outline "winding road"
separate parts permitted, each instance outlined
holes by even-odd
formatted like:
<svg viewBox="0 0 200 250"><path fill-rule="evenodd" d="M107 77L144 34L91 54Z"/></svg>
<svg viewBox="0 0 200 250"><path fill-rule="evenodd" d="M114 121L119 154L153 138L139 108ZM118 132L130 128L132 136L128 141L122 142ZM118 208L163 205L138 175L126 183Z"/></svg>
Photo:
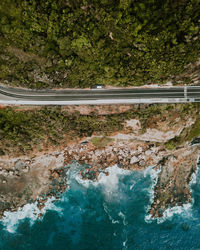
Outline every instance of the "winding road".
<svg viewBox="0 0 200 250"><path fill-rule="evenodd" d="M80 90L76 89L68 90L32 90L16 88L6 87L0 84L0 104L33 105L69 105L92 104L110 104L143 103L175 103L196 102L200 102L200 86L178 87L164 87L143 88L145 87L138 88L134 88L102 89Z"/></svg>

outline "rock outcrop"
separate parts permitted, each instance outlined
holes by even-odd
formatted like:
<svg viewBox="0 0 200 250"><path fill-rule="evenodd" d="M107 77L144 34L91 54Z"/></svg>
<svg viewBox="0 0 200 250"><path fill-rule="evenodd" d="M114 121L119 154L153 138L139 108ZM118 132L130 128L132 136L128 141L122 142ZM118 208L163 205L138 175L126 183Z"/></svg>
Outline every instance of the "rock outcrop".
<svg viewBox="0 0 200 250"><path fill-rule="evenodd" d="M83 144L81 143L67 146L63 151L57 152L44 153L34 157L28 158L29 157L13 158L9 159L5 157L0 160L0 217L5 210L14 211L27 203L38 201L38 207L42 209L48 197L54 196L57 198L67 189L67 177L68 165L75 161L81 164L86 164L84 170L81 171L82 178L91 179L98 179L99 173L104 172L106 168L116 164L120 167L125 169L141 171L150 166L154 166L156 169L161 168L159 175L157 184L155 187L155 196L150 212L152 216L157 217L162 216L163 212L166 208L185 203L190 202L192 197L189 189L189 185L192 175L196 170L196 160L200 151L199 146L190 146L186 143L184 147L171 151L167 150L163 145L157 145L151 142L126 140L122 141L114 140L109 143L105 147L100 149L93 145L90 141Z"/></svg>

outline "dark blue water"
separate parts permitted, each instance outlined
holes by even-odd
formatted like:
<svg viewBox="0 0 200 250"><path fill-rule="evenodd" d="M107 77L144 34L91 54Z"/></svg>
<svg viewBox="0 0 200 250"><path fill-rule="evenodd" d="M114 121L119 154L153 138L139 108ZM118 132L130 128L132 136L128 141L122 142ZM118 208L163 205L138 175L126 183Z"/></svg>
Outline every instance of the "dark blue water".
<svg viewBox="0 0 200 250"><path fill-rule="evenodd" d="M153 178L153 170L142 172L123 171L115 167L111 168L109 177L102 176L98 182L83 181L78 176L78 166L74 165L69 174L69 179L70 189L47 211L42 220L35 220L30 207L22 212L7 215L7 220L1 223L0 230L0 249L7 250L19 250L23 249L30 250L56 250L101 249L173 249L200 249L200 172L197 173L197 182L191 186L193 191L194 203L190 208L177 209L175 214L168 212L162 222L157 221L147 220L147 210L152 198Z"/></svg>

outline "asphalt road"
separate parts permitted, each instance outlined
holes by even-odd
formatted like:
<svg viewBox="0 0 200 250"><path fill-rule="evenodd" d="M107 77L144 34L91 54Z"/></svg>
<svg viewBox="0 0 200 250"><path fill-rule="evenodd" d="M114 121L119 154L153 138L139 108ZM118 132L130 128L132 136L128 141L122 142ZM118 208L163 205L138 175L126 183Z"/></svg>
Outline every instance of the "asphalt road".
<svg viewBox="0 0 200 250"><path fill-rule="evenodd" d="M20 105L20 101L48 102L75 101L85 101L96 100L100 101L109 100L115 100L115 104L119 100L124 100L128 99L137 102L137 100L150 100L150 101L159 99L168 102L167 100L180 100L180 102L184 101L196 102L200 102L200 86L186 87L180 87L160 88L162 87L154 88L139 88L121 89L123 88L115 89L102 89L80 90L39 90L30 90L15 88L11 88L0 85L0 101L2 102L6 100L8 101L17 100Z"/></svg>

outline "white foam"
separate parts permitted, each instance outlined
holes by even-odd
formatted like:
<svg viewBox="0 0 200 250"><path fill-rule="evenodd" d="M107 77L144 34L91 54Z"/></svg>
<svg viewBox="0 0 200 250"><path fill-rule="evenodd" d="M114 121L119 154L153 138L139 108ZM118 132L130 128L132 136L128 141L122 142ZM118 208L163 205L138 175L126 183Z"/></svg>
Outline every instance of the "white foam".
<svg viewBox="0 0 200 250"><path fill-rule="evenodd" d="M1 220L2 223L6 230L11 233L15 233L18 227L19 223L23 221L25 219L29 219L31 225L38 219L38 215L41 213L43 215L45 214L47 210L54 210L59 212L60 214L62 211L62 209L56 206L53 202L55 199L55 197L51 197L53 198L49 198L45 204L45 207L40 210L37 206L38 202L36 200L36 202L31 204L27 204L20 208L15 212L11 212L5 211L2 219Z"/></svg>
<svg viewBox="0 0 200 250"><path fill-rule="evenodd" d="M150 201L148 205L147 204L146 209L147 215L145 217L145 221L148 222L149 222L150 218L149 217L150 215L148 213L151 208L151 204L153 203L154 199L154 189L157 183L159 172L160 174L161 169L160 167L157 171L153 169L155 168L153 167L149 167L145 170L144 171L144 177L146 177L148 173L148 175L150 175L152 182L152 183L148 190L149 195L150 199Z"/></svg>
<svg viewBox="0 0 200 250"><path fill-rule="evenodd" d="M98 177L97 181L93 181L85 179L83 180L80 174L75 174L74 177L78 183L82 185L87 188L89 188L90 185L92 185L96 187L99 186L103 186L102 191L105 196L106 199L112 199L116 194L118 190L119 182L119 177L123 175L128 175L133 172L129 170L125 170L120 168L116 165L109 167L106 170L106 174L104 173L100 173Z"/></svg>
<svg viewBox="0 0 200 250"><path fill-rule="evenodd" d="M103 204L104 210L108 216L110 220L112 223L113 224L117 224L121 223L117 220L113 219L109 212L107 207L105 203Z"/></svg>
<svg viewBox="0 0 200 250"><path fill-rule="evenodd" d="M124 214L120 211L118 215L122 218L123 222L123 224L124 226L128 224L126 221L126 218Z"/></svg>
<svg viewBox="0 0 200 250"><path fill-rule="evenodd" d="M127 247L126 244L128 240L127 235L126 233L126 239L127 240L123 241L123 248L124 250L128 248Z"/></svg>
<svg viewBox="0 0 200 250"><path fill-rule="evenodd" d="M181 206L177 206L170 208L166 209L164 212L162 217L158 218L157 217L157 222L158 224L162 223L167 220L171 220L172 219L174 215L181 214L182 217L187 217L187 218L191 216L192 212L192 203L186 203L188 204L184 204Z"/></svg>
<svg viewBox="0 0 200 250"><path fill-rule="evenodd" d="M124 170L120 168L116 165L112 166L114 167L109 167L106 172L109 174L107 175L103 173L100 173L98 180L98 183L95 184L100 185L103 187L103 192L107 200L115 196L118 190L119 184L119 177L123 175L128 175L132 172L128 170Z"/></svg>
<svg viewBox="0 0 200 250"><path fill-rule="evenodd" d="M136 183L137 182L133 181L132 186L131 184L129 188L131 191L134 187Z"/></svg>
<svg viewBox="0 0 200 250"><path fill-rule="evenodd" d="M92 182L93 184L93 181L85 179L82 179L82 177L80 173L81 168L82 169L80 164L77 162L73 162L75 163L71 164L67 175L68 175L67 184L69 185L69 189L72 182L73 183L75 179L79 184L86 187L87 189Z"/></svg>
<svg viewBox="0 0 200 250"><path fill-rule="evenodd" d="M191 189L192 185L193 185L197 183L197 179L198 165L196 170L192 175L192 176L191 180L189 184L190 191L193 191L191 190L192 188Z"/></svg>
<svg viewBox="0 0 200 250"><path fill-rule="evenodd" d="M192 207L194 203L194 198L192 198L192 201L190 203L184 204L181 206L177 206L170 208L169 208L165 210L162 217L157 219L157 222L158 224L163 222L167 220L168 218L168 220L172 219L172 217L176 214L180 214L184 217L191 217L192 215ZM197 174L199 170L199 166L197 165L196 171L192 174L192 177L190 182L189 185L190 192L192 192L192 185L196 184L197 182ZM199 157L198 156L197 163L199 159Z"/></svg>
<svg viewBox="0 0 200 250"><path fill-rule="evenodd" d="M94 181L86 179L82 179L82 175L81 177L80 173L77 173L74 177L74 178L78 183L87 188L89 188L89 186L94 184ZM67 183L70 184L70 181Z"/></svg>
<svg viewBox="0 0 200 250"><path fill-rule="evenodd" d="M19 223L26 219L29 219L30 225L33 225L36 220L37 220L40 213L43 215L45 214L47 210L54 210L58 212L62 216L62 209L53 203L56 197L52 197L45 203L45 207L40 210L37 206L38 202L33 203L31 204L27 204L20 208L15 212L11 212L5 211L3 217L1 221L6 230L12 233L16 232L18 227ZM109 175L104 174L100 174L98 179L96 182L88 180L83 180L79 174L80 168L80 164L74 163L70 169L69 177L69 181L75 179L79 183L87 187L92 184L96 186L100 185L104 186L103 190L105 191L106 197L109 197L118 189L119 175L124 174L129 174L131 171L121 169L116 166L108 168L107 171ZM114 219L110 216L112 223L119 223L119 221Z"/></svg>
<svg viewBox="0 0 200 250"><path fill-rule="evenodd" d="M194 202L194 198L192 198L192 202L185 204L184 204L181 206L176 206L165 210L162 217L156 218L152 218L152 214L148 214L145 217L145 221L148 223L149 223L156 220L158 224L162 223L167 220L171 220L175 214L181 214L181 216L186 217L191 217L192 215L192 209ZM189 185L190 192L192 192L192 185L196 184L197 182L197 174L199 170L199 166L197 165L196 171L192 174L192 177L190 182ZM155 184L156 186L157 180L156 183L154 182L152 191L153 193L153 195L151 192L150 199L150 204L152 204L154 200L154 190ZM149 205L147 210L147 214L149 211L149 210L151 207L151 205ZM198 156L197 160L197 164L199 162L199 158L200 156Z"/></svg>

